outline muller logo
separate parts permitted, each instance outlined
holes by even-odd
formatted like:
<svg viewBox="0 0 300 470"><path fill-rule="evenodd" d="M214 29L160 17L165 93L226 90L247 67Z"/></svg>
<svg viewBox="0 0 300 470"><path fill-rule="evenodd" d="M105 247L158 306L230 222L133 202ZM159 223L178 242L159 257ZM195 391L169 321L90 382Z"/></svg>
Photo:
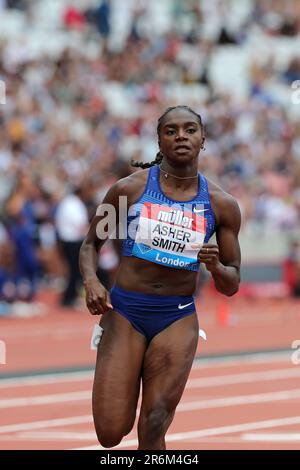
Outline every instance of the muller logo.
<svg viewBox="0 0 300 470"><path fill-rule="evenodd" d="M166 222L181 226L187 228L192 228L193 219L194 218L185 216L184 214L185 213L180 210L172 210L167 212L165 211L159 211L158 216L158 221Z"/></svg>

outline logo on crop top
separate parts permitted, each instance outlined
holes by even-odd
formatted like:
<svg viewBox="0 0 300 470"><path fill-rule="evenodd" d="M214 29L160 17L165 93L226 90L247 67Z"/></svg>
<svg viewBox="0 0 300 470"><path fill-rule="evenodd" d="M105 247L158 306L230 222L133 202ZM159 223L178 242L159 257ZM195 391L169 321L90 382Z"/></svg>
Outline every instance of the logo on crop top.
<svg viewBox="0 0 300 470"><path fill-rule="evenodd" d="M203 213L209 209L198 209L194 208L194 213Z"/></svg>

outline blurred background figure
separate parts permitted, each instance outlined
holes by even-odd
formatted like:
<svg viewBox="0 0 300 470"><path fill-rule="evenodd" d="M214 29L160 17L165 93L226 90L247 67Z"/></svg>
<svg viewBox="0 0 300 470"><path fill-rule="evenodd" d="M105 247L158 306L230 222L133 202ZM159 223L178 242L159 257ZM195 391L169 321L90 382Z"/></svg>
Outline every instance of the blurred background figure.
<svg viewBox="0 0 300 470"><path fill-rule="evenodd" d="M15 291L15 287L13 283L13 274L15 270L14 261L13 245L10 243L8 233L6 228L2 222L0 222L0 315L5 315L11 312L10 311L9 303L14 297Z"/></svg>
<svg viewBox="0 0 300 470"><path fill-rule="evenodd" d="M97 29L100 34L103 38L108 38L110 34L111 30L110 19L111 12L110 5L110 1L108 0L102 0L97 8L96 7L95 14L95 21Z"/></svg>
<svg viewBox="0 0 300 470"><path fill-rule="evenodd" d="M37 231L37 220L35 212L35 204L39 196L39 190L25 174L20 174L17 179L15 187L8 199L6 206L6 213L7 217L6 226L12 242L14 246L15 256L15 267L14 278L16 290L16 298L28 301L32 300L36 289L36 283L39 276L41 276L41 267L37 255L36 247Z"/></svg>
<svg viewBox="0 0 300 470"><path fill-rule="evenodd" d="M56 209L55 220L55 225L62 253L65 259L67 270L66 288L63 293L61 301L61 305L67 307L74 306L78 295L78 289L81 279L78 262L79 251L84 238L89 220L87 206L83 203L88 194L85 188L79 186L72 194L68 194L62 198Z"/></svg>
<svg viewBox="0 0 300 470"><path fill-rule="evenodd" d="M295 297L300 297L300 244L299 240L295 240L290 243L290 248L285 264L286 281L290 288L291 294Z"/></svg>

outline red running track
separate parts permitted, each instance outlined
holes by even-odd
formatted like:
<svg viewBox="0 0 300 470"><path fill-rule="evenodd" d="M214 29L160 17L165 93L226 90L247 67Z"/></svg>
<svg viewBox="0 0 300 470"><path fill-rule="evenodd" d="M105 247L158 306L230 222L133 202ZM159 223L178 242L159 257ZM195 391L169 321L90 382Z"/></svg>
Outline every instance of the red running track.
<svg viewBox="0 0 300 470"><path fill-rule="evenodd" d="M198 354L202 356L232 352L277 349L291 350L279 357L275 354L265 355L261 358L251 355L226 361L220 359L195 365L191 373L185 392L167 436L167 449L300 449L300 365L293 365L291 361L293 340L300 340L299 328L300 310L299 302L287 299L278 301L267 300L253 301L237 297L228 300L226 327L220 320L220 311L225 310L219 298L207 295L197 305L201 327L206 330L208 342L199 341ZM91 331L96 319L88 315L84 309L80 311L62 310L57 307L55 298L46 293L43 298L48 308L48 315L21 319L13 318L0 318L0 340L6 341L7 365L0 364L0 449L57 449L98 448L91 415L91 394L92 372L85 372L30 376L32 371L93 366L95 359L95 352L89 349ZM136 429L119 444L118 449L136 449ZM23 371L29 376L23 379L16 377ZM9 379L4 377L9 374L16 376Z"/></svg>
<svg viewBox="0 0 300 470"><path fill-rule="evenodd" d="M191 373L185 392L167 436L167 449L300 449L300 367L292 364L289 355L285 354L276 359L270 355L264 358L248 357L226 361L217 360L201 364L196 364ZM91 412L91 394L92 372L79 372L35 377L4 379L0 382L0 408L1 414L0 437L0 449L102 449L98 445L93 426ZM137 444L135 427L131 434L124 438L117 449L135 449Z"/></svg>
<svg viewBox="0 0 300 470"><path fill-rule="evenodd" d="M57 306L57 295L45 292L40 295L48 310L47 316L24 318L0 318L0 340L5 341L6 347L7 363L0 366L0 379L2 374L53 368L89 366L94 366L95 354L89 349L91 332L94 324L98 321L98 317L91 317L84 306L80 311L62 309ZM223 296L210 295L209 290L203 297L197 301L197 308L200 326L207 332L207 342L199 341L198 353L202 356L243 351L251 351L271 349L290 349L293 341L300 338L299 328L300 316L300 302L290 299L273 301L266 299L250 300L237 296L227 299ZM225 327L220 320L224 302L228 302L227 307L227 323Z"/></svg>

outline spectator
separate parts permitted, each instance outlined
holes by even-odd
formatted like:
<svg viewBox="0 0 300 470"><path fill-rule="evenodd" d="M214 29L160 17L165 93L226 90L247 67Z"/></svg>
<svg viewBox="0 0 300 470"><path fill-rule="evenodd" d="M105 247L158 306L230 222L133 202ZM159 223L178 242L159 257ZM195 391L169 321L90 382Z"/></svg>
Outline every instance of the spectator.
<svg viewBox="0 0 300 470"><path fill-rule="evenodd" d="M88 224L88 212L82 200L82 190L79 188L72 193L65 196L58 205L55 217L55 224L62 252L66 262L67 268L67 283L61 299L61 305L65 307L75 306L78 293L78 289L81 278L78 263L79 250L85 236Z"/></svg>

